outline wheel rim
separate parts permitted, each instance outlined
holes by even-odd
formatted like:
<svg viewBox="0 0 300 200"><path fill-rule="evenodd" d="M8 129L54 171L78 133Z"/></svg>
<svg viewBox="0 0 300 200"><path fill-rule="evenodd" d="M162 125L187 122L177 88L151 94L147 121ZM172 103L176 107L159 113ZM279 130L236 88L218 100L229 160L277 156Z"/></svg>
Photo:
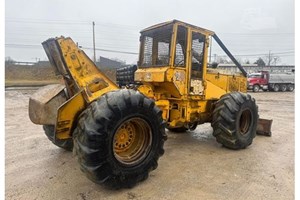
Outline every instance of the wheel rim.
<svg viewBox="0 0 300 200"><path fill-rule="evenodd" d="M241 134L243 135L247 134L251 125L252 119L252 115L250 110L248 109L247 109L243 111L240 118L239 123L239 129Z"/></svg>
<svg viewBox="0 0 300 200"><path fill-rule="evenodd" d="M114 136L113 145L113 150L115 158L121 163L125 165L130 166L138 164L147 156L150 150L152 142L152 134L151 129L148 123L144 119L138 118L132 118L123 122L118 128Z"/></svg>
<svg viewBox="0 0 300 200"><path fill-rule="evenodd" d="M258 92L259 90L259 86L255 85L254 88L254 92Z"/></svg>

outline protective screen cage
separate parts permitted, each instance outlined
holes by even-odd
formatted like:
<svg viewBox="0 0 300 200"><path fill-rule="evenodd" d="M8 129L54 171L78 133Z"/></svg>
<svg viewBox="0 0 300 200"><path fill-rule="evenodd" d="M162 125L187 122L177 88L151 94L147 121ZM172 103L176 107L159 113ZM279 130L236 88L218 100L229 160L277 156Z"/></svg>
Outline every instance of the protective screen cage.
<svg viewBox="0 0 300 200"><path fill-rule="evenodd" d="M204 46L205 36L200 33L194 32L192 34L192 63L195 63L202 64L203 60L203 56Z"/></svg>
<svg viewBox="0 0 300 200"><path fill-rule="evenodd" d="M187 28L179 25L177 31L176 47L175 56L175 63L174 61L175 66L179 66L184 67L186 63L186 56L187 38Z"/></svg>
<svg viewBox="0 0 300 200"><path fill-rule="evenodd" d="M171 42L172 36L173 26L171 25L167 25L162 27L142 33L143 43L143 55L142 59L141 66L145 67L152 66L162 66L169 65L170 55Z"/></svg>

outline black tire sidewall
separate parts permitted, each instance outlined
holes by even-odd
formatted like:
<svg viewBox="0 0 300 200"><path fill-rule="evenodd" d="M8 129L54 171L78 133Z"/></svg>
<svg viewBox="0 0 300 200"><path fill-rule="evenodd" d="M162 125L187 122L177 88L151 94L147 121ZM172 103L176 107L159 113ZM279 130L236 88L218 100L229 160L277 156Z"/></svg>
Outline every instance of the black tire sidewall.
<svg viewBox="0 0 300 200"><path fill-rule="evenodd" d="M278 92L280 88L279 85L275 84L273 90L273 91Z"/></svg>
<svg viewBox="0 0 300 200"><path fill-rule="evenodd" d="M72 138L66 139L55 139L55 126L53 125L43 125L44 132L48 139L55 145L63 149L68 151L72 151L73 149L73 140Z"/></svg>
<svg viewBox="0 0 300 200"><path fill-rule="evenodd" d="M294 85L290 84L287 86L288 91L293 91L294 89Z"/></svg>
<svg viewBox="0 0 300 200"><path fill-rule="evenodd" d="M287 90L287 86L284 84L285 85L281 85L280 90L284 92Z"/></svg>
<svg viewBox="0 0 300 200"><path fill-rule="evenodd" d="M164 154L163 146L164 142L167 138L165 132L165 123L163 122L161 110L155 105L154 101L141 94L139 91L123 89L110 92L102 96L91 104L79 117L79 123L74 132L75 149L82 171L86 174L88 178L97 183L103 184L108 187L116 189L126 187L132 187L137 183L146 179L149 172L157 168L157 162L160 156ZM143 120L151 127L152 141L151 146L147 153L138 163L130 165L119 161L115 156L113 147L114 137L120 125L131 118L138 118Z"/></svg>
<svg viewBox="0 0 300 200"><path fill-rule="evenodd" d="M259 90L259 86L258 85L254 85L253 88L253 92L258 92Z"/></svg>
<svg viewBox="0 0 300 200"><path fill-rule="evenodd" d="M253 139L256 135L256 131L258 119L258 108L256 105L255 100L248 94L237 92L233 92L224 95L219 99L213 112L212 124L213 130L213 134L216 138L219 143L226 147L230 149L243 149L252 144ZM242 134L240 130L240 122L242 114L246 110L250 111L251 119L247 133Z"/></svg>

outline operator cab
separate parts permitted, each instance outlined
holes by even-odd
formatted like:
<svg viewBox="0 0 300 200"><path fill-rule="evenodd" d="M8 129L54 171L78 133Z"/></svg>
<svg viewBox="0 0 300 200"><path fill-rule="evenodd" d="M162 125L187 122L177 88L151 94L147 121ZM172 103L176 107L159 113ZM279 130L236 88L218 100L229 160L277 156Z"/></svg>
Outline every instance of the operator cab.
<svg viewBox="0 0 300 200"><path fill-rule="evenodd" d="M140 50L138 66L139 69L136 74L136 81L156 83L155 82L174 82L174 94L170 94L175 97L185 95L183 94L192 95L202 95L204 90L203 83L207 62L207 52L209 37L213 32L185 23L175 20L153 26L141 31L140 44ZM179 81L189 88L180 88L176 82ZM156 72L157 76L153 77L154 72ZM172 87L169 83L167 87Z"/></svg>
<svg viewBox="0 0 300 200"><path fill-rule="evenodd" d="M220 73L211 69L207 73L208 61L208 54L210 39L212 36L219 45L232 61L241 71L246 82L247 73L232 55L214 32L206 29L179 21L175 20L152 26L141 31L140 42L140 49L138 65L138 69L134 76L135 82L140 82L146 94L152 93L157 96L157 99L166 99L171 98L186 99L188 96L194 98L213 98L213 95L206 93L205 89L209 81L218 85L221 84L220 88L230 91L237 91L241 86L235 78L231 80L230 84L222 84L226 82L225 77L222 80L218 78Z"/></svg>

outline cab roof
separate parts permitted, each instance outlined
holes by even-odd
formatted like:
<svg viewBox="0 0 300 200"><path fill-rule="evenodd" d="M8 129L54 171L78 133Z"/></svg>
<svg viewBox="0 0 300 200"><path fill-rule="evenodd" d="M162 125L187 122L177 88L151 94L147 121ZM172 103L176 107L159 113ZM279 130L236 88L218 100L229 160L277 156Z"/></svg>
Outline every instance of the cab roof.
<svg viewBox="0 0 300 200"><path fill-rule="evenodd" d="M174 19L174 20L161 23L154 25L144 29L141 31L139 32L141 33L151 30L161 27L169 25L179 24L187 27L190 27L197 30L208 33L209 35L213 35L216 34L212 31L207 29L204 29L204 28L193 25L177 20Z"/></svg>

